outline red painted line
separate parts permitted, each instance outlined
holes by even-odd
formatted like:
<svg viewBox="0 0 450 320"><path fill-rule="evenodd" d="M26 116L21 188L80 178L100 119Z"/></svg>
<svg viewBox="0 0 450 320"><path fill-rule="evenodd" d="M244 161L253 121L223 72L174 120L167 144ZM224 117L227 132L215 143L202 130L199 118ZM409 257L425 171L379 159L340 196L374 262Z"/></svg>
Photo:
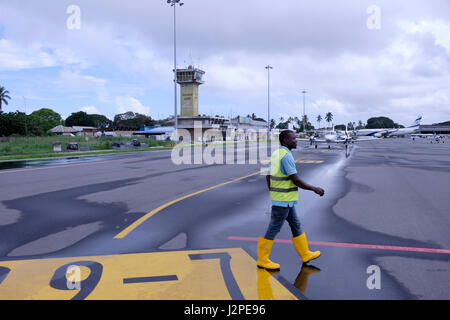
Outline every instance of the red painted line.
<svg viewBox="0 0 450 320"><path fill-rule="evenodd" d="M355 248L360 248L380 250L404 251L415 252L431 253L444 254L450 254L450 250L444 249L421 248L413 247L390 246L382 245L357 244L349 243L325 242L313 241L308 241L308 243L312 245L323 246L346 247ZM234 240L247 241L257 242L258 240L257 238L241 237L237 237L231 236L226 239L230 240ZM275 239L274 242L279 243L292 243L292 240Z"/></svg>

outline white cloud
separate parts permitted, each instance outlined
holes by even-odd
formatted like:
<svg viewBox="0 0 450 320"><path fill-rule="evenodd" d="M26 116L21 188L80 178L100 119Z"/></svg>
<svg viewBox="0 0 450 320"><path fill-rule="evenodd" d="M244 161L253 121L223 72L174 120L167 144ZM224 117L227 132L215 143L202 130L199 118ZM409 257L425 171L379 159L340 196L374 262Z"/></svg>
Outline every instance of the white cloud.
<svg viewBox="0 0 450 320"><path fill-rule="evenodd" d="M94 106L85 106L81 108L80 111L82 111L88 114L101 114L99 110Z"/></svg>
<svg viewBox="0 0 450 320"><path fill-rule="evenodd" d="M115 98L116 108L117 113L124 113L130 111L146 115L149 115L150 111L150 107L146 106L143 105L140 101L135 98L131 97L125 97L119 96Z"/></svg>
<svg viewBox="0 0 450 320"><path fill-rule="evenodd" d="M405 21L400 21L398 24L401 29L406 33L411 34L420 34L418 35L430 34L433 36L435 44L444 47L450 56L450 23L445 21L439 20L421 20L417 22Z"/></svg>
<svg viewBox="0 0 450 320"><path fill-rule="evenodd" d="M54 67L57 63L56 59L50 54L42 50L39 46L33 45L26 47L22 47L9 40L4 39L0 39L0 71L15 71L25 69L49 67Z"/></svg>

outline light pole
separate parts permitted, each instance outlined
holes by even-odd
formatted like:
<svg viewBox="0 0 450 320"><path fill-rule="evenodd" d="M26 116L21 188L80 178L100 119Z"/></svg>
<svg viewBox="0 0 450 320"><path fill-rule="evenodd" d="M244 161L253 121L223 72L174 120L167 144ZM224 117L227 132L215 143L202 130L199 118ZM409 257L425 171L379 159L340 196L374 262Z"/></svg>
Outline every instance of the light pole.
<svg viewBox="0 0 450 320"><path fill-rule="evenodd" d="M178 136L177 132L178 126L177 112L178 114L177 107L177 52L176 39L177 41L176 34L176 8L178 4L180 7L184 5L184 3L180 2L182 0L167 0L167 3L171 5L174 9L174 124L175 134L176 140L178 140Z"/></svg>
<svg viewBox="0 0 450 320"><path fill-rule="evenodd" d="M302 91L303 95L303 132L306 132L305 121L305 94L308 92L304 90Z"/></svg>
<svg viewBox="0 0 450 320"><path fill-rule="evenodd" d="M270 131L270 69L273 69L273 67L269 65L268 65L265 67L268 71L268 134Z"/></svg>

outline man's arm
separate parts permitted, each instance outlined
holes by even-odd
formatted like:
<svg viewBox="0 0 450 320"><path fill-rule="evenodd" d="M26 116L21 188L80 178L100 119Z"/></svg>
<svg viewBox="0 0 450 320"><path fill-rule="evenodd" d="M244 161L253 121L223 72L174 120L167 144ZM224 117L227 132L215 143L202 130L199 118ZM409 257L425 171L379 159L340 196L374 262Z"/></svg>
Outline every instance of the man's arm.
<svg viewBox="0 0 450 320"><path fill-rule="evenodd" d="M321 188L312 186L303 181L299 178L297 174L293 174L289 176L290 178L296 186L300 188L305 190L309 190L314 192L319 195L322 196L324 195L324 190Z"/></svg>
<svg viewBox="0 0 450 320"><path fill-rule="evenodd" d="M268 188L270 191L270 175L266 175L266 179Z"/></svg>

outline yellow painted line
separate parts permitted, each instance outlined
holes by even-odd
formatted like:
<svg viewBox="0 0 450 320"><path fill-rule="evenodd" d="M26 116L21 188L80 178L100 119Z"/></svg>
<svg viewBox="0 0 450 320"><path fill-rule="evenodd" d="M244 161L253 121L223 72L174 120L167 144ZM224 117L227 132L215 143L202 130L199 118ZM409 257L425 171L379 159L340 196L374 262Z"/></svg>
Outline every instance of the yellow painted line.
<svg viewBox="0 0 450 320"><path fill-rule="evenodd" d="M224 248L220 249L124 254L99 256L58 258L12 261L0 261L0 270L8 270L7 274L0 279L0 300L169 300L259 300L294 300L299 299L268 272L257 268L256 261L241 248Z"/></svg>
<svg viewBox="0 0 450 320"><path fill-rule="evenodd" d="M198 191L184 196L169 202L157 208L146 214L137 220L129 226L114 237L114 239L122 239L144 222L151 217L162 210L176 203L204 192L209 191L228 184L239 181L252 176L258 175L262 172L260 171L229 181L204 189Z"/></svg>

